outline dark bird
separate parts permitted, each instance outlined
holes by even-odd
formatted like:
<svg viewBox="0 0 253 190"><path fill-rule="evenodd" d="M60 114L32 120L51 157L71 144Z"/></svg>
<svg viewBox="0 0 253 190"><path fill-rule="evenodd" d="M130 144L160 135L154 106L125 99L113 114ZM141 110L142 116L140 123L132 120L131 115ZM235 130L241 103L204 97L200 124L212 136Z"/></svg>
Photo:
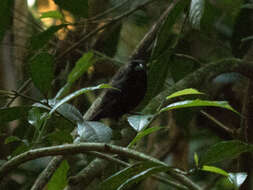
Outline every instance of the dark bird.
<svg viewBox="0 0 253 190"><path fill-rule="evenodd" d="M138 105L145 95L147 86L146 65L141 61L134 60L125 66L122 67L115 75L112 79L110 85L117 89L109 89L105 90L102 94L96 101L85 115L84 118L88 120L92 120L94 121L99 120L102 118L112 118L116 119L123 115L123 114L128 113Z"/></svg>

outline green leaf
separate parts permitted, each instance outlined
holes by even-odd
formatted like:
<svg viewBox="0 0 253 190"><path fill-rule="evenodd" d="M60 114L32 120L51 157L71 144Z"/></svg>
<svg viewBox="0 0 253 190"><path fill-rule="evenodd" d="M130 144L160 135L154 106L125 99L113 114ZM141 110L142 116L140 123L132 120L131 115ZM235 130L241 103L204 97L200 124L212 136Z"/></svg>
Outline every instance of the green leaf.
<svg viewBox="0 0 253 190"><path fill-rule="evenodd" d="M30 143L25 143L24 141L20 141L22 142L11 154L12 157L16 156L29 150L31 147L29 144Z"/></svg>
<svg viewBox="0 0 253 190"><path fill-rule="evenodd" d="M186 89L179 91L176 92L167 97L166 99L169 99L181 96L187 95L191 95L204 94L204 93L198 91L198 90L191 88L187 88L189 89Z"/></svg>
<svg viewBox="0 0 253 190"><path fill-rule="evenodd" d="M247 177L248 176L247 173L243 173L244 172L240 173L229 173L229 174L228 178L231 183L233 184L236 189L239 189L242 184L243 184Z"/></svg>
<svg viewBox="0 0 253 190"><path fill-rule="evenodd" d="M41 113L40 109L36 107L32 108L30 111L29 109L28 118L28 122L38 130L40 129L45 119L45 113Z"/></svg>
<svg viewBox="0 0 253 190"><path fill-rule="evenodd" d="M71 88L72 84L73 83L68 83L68 82L59 90L54 98L56 100L57 100L63 97L67 94L68 94Z"/></svg>
<svg viewBox="0 0 253 190"><path fill-rule="evenodd" d="M59 168L57 168L57 169L50 180L47 186L47 189L50 190L63 190L65 186L66 186L68 181L67 178L67 174L69 169L69 165L67 161L65 159L61 164Z"/></svg>
<svg viewBox="0 0 253 190"><path fill-rule="evenodd" d="M250 145L237 140L234 140L230 141L226 141L220 142L212 146L206 151L204 155L200 157L200 163L201 165L206 164L210 164L227 160L229 160L233 159L237 157L242 153L246 152L251 151L253 150L253 146Z"/></svg>
<svg viewBox="0 0 253 190"><path fill-rule="evenodd" d="M76 81L83 73L87 71L90 66L95 62L93 60L92 62L93 54L92 52L87 52L89 53L86 53L76 62L75 66L72 70L68 76L68 80L66 80L70 83L72 83Z"/></svg>
<svg viewBox="0 0 253 190"><path fill-rule="evenodd" d="M161 129L163 128L161 127L150 127L152 128L148 128L138 133L137 135L131 142L128 146L129 147L131 147L139 141L144 137Z"/></svg>
<svg viewBox="0 0 253 190"><path fill-rule="evenodd" d="M199 165L199 158L196 152L194 154L194 159L196 167L200 166Z"/></svg>
<svg viewBox="0 0 253 190"><path fill-rule="evenodd" d="M17 107L3 108L0 108L0 123L8 122L13 121L18 119L23 118L27 116L28 112L31 108L30 106L21 106Z"/></svg>
<svg viewBox="0 0 253 190"><path fill-rule="evenodd" d="M170 110L183 108L198 107L218 107L222 108L227 109L236 113L239 114L239 113L230 106L227 101L210 101L197 99L195 100L188 100L176 102L169 105L161 109L161 112L165 111L169 111Z"/></svg>
<svg viewBox="0 0 253 190"><path fill-rule="evenodd" d="M112 132L111 128L100 122L92 121L84 121L82 122L78 122L78 127L77 132L79 136L75 141L76 143L81 142L102 142L106 143L110 142L112 136Z"/></svg>
<svg viewBox="0 0 253 190"><path fill-rule="evenodd" d="M78 96L88 92L90 91L106 88L114 88L107 84L100 84L100 85L93 87L91 87L83 88L72 93L65 97L61 100L57 102L51 110L49 114L52 115L56 110L58 108L65 103Z"/></svg>
<svg viewBox="0 0 253 190"><path fill-rule="evenodd" d="M170 12L167 17L158 34L157 39L156 45L155 45L152 56L155 58L166 52L166 50L167 50L174 46L175 45L171 42L171 38L173 38L169 35L167 34L170 34L173 28L173 26L176 22L179 17L184 11L184 9L188 6L189 2L187 1L179 1Z"/></svg>
<svg viewBox="0 0 253 190"><path fill-rule="evenodd" d="M120 171L115 174L107 179L101 184L101 188L100 189L104 190L108 190L117 189L118 190L133 183L137 183L138 182L142 179L155 173L157 173L163 171L168 171L169 169L168 167L162 166L161 165L149 162L141 162L136 164L135 164Z"/></svg>
<svg viewBox="0 0 253 190"><path fill-rule="evenodd" d="M135 116L131 116L127 118L128 122L132 128L136 130L138 132L144 129L150 122L154 116L152 115L133 115Z"/></svg>
<svg viewBox="0 0 253 190"><path fill-rule="evenodd" d="M229 175L227 172L222 169L212 166L211 166L206 165L202 166L201 170L209 172L215 173L228 177Z"/></svg>
<svg viewBox="0 0 253 190"><path fill-rule="evenodd" d="M241 7L241 8L252 9L253 9L253 3L245 3L247 4L243 4Z"/></svg>
<svg viewBox="0 0 253 190"><path fill-rule="evenodd" d="M40 90L42 94L47 95L49 91L51 88L51 83L53 79L54 75L53 69L54 61L54 57L51 55L47 53L41 53L36 56L29 61L30 74L33 82L36 87Z"/></svg>
<svg viewBox="0 0 253 190"><path fill-rule="evenodd" d="M19 137L15 136L10 136L6 138L4 142L6 144L8 144L14 142L22 141Z"/></svg>
<svg viewBox="0 0 253 190"><path fill-rule="evenodd" d="M250 40L253 40L253 36L252 35L241 39L241 41L242 43Z"/></svg>
<svg viewBox="0 0 253 190"><path fill-rule="evenodd" d="M168 16L167 19L161 28L157 37L157 44L154 48L152 55L152 58L151 63L149 67L148 74L148 83L147 81L148 86L146 94L143 101L141 103L140 107L145 107L151 99L159 93L163 89L164 83L168 74L169 70L170 61L172 52L170 50L174 45L171 41L171 36L168 35L171 31L174 25L179 17L183 12L188 3L187 1L179 1L171 11Z"/></svg>
<svg viewBox="0 0 253 190"><path fill-rule="evenodd" d="M192 27L196 29L200 29L200 25L201 19L203 15L205 6L205 0L191 0L191 4L189 14L189 18L190 22L192 25Z"/></svg>
<svg viewBox="0 0 253 190"><path fill-rule="evenodd" d="M14 0L1 0L0 3L0 42L1 42L4 36L6 31L11 25L13 9L12 8L14 4Z"/></svg>
<svg viewBox="0 0 253 190"><path fill-rule="evenodd" d="M55 3L61 8L71 12L73 14L77 16L84 17L84 18L88 17L88 0L76 0L72 1L66 0L54 0Z"/></svg>
<svg viewBox="0 0 253 190"><path fill-rule="evenodd" d="M118 187L119 190L124 189L126 188L124 187L128 187L134 184L136 184L142 180L154 174L162 172L165 172L169 170L170 169L164 166L155 166L157 167L153 167L149 168L142 172L128 179Z"/></svg>
<svg viewBox="0 0 253 190"><path fill-rule="evenodd" d="M28 47L33 51L35 51L43 48L49 41L54 35L57 31L67 26L66 24L62 24L60 25L52 26L50 27L46 30L38 34L32 36L29 41Z"/></svg>
<svg viewBox="0 0 253 190"><path fill-rule="evenodd" d="M67 130L59 130L57 131L56 131L52 133L51 133L47 136L47 140L49 140L52 144L57 143L57 144L72 143L73 141L73 139L69 131Z"/></svg>
<svg viewBox="0 0 253 190"><path fill-rule="evenodd" d="M40 18L40 19L47 18L62 19L63 19L63 15L58 11L57 10L53 11L43 12Z"/></svg>
<svg viewBox="0 0 253 190"><path fill-rule="evenodd" d="M172 56L171 60L170 61L170 66L169 68L171 76L175 82L177 82L182 79L189 74L195 71L200 68L200 66L199 62L195 61L195 60L184 57L178 56ZM180 49L184 49L184 45L181 44L185 42L184 41L183 39L178 45L177 48Z"/></svg>
<svg viewBox="0 0 253 190"><path fill-rule="evenodd" d="M81 121L83 121L82 115L77 108L70 104L64 103L57 108L57 112L59 113L66 118L74 122ZM33 107L37 107L46 109L47 110L51 110L51 107L54 107L58 102L59 104L59 100L51 99L47 100L43 100L40 102L45 103L46 103L50 106L43 105L45 104L37 103L33 104Z"/></svg>

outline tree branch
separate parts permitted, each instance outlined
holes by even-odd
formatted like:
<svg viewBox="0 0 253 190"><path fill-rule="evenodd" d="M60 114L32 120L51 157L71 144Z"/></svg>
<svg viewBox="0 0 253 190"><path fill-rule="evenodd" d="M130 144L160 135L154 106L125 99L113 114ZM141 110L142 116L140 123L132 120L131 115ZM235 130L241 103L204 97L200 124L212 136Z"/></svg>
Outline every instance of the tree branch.
<svg viewBox="0 0 253 190"><path fill-rule="evenodd" d="M166 167L170 167L163 162L154 158L132 149L127 148L103 143L82 143L78 144L68 144L64 145L56 146L41 148L30 150L19 155L15 157L3 164L0 168L0 179L2 179L11 169L15 168L19 165L28 161L36 159L42 157L56 155L68 155L72 154L85 153L90 151L94 151L108 153L117 154L125 157L130 158L141 161L147 161L152 162ZM188 178L178 173L176 170L172 169L167 173L184 185L193 190L200 190L200 188ZM101 154L97 154L98 158ZM105 156L100 156L103 157Z"/></svg>

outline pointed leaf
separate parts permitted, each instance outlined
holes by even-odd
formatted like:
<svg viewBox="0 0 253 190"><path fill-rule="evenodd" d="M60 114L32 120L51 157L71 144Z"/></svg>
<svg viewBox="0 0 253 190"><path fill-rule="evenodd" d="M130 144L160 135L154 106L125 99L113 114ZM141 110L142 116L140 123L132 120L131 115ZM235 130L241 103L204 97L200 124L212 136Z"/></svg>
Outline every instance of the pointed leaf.
<svg viewBox="0 0 253 190"><path fill-rule="evenodd" d="M67 94L68 94L71 89L72 83L68 83L68 82L59 90L54 98L56 100L57 100L63 97Z"/></svg>
<svg viewBox="0 0 253 190"><path fill-rule="evenodd" d="M230 110L238 114L240 114L230 106L227 101L210 101L197 99L195 100L189 100L176 102L169 105L164 108L161 109L161 112L165 111L169 111L170 110L183 108L198 107L218 107Z"/></svg>
<svg viewBox="0 0 253 190"><path fill-rule="evenodd" d="M139 141L144 137L161 129L163 128L161 127L151 127L153 128L148 128L138 133L136 137L132 140L128 147L131 147Z"/></svg>
<svg viewBox="0 0 253 190"><path fill-rule="evenodd" d="M108 143L111 139L112 135L112 131L111 128L100 122L90 121L85 121L81 122L78 122L78 127L77 131L79 136L79 138L74 141L76 142L101 142Z"/></svg>
<svg viewBox="0 0 253 190"><path fill-rule="evenodd" d="M136 184L140 181L154 174L161 172L165 172L169 170L169 168L164 166L155 166L157 167L152 167L147 169L144 171L143 171L128 179L117 188L118 190L125 189L127 187L131 186L132 184Z"/></svg>
<svg viewBox="0 0 253 190"><path fill-rule="evenodd" d="M153 116L154 115L133 115L135 116L131 116L127 118L128 122L129 122L130 126L138 132L144 129L149 123L152 120Z"/></svg>
<svg viewBox="0 0 253 190"><path fill-rule="evenodd" d="M15 136L10 136L6 138L4 142L6 144L12 143L13 142L22 141L19 137Z"/></svg>
<svg viewBox="0 0 253 190"><path fill-rule="evenodd" d="M145 177L144 174L148 173L150 168L162 167L161 169L167 170L170 168L162 166L161 165L149 162L141 162L136 164L135 164L120 171L108 178L101 184L101 189L104 190L121 189L121 185L123 184L127 185L126 184L130 182L135 179L132 179L133 177L137 180L134 182L137 182L139 180L138 175ZM131 181L128 181L130 178L131 180ZM155 172L159 172L161 171L157 171ZM144 172L143 174L142 176L142 172Z"/></svg>
<svg viewBox="0 0 253 190"><path fill-rule="evenodd" d="M40 18L40 19L47 18L62 19L63 19L63 15L58 11L57 10L53 11L43 12Z"/></svg>
<svg viewBox="0 0 253 190"><path fill-rule="evenodd" d="M205 165L203 166L202 166L201 170L209 172L215 173L228 177L229 175L227 172L222 169L221 169L217 167Z"/></svg>
<svg viewBox="0 0 253 190"><path fill-rule="evenodd" d="M57 108L57 112L59 113L70 120L74 122L79 121L83 121L83 119L82 115L77 108L76 109L73 105L66 103L64 103ZM37 107L46 109L47 110L51 110L52 106L53 108L58 102L59 104L59 100L51 99L49 100L43 100L40 102L44 103L48 103L49 105L50 106L43 105L45 104L37 103L33 104L33 107Z"/></svg>
<svg viewBox="0 0 253 190"><path fill-rule="evenodd" d="M199 164L199 158L196 152L194 154L194 159L196 167L198 168Z"/></svg>
<svg viewBox="0 0 253 190"><path fill-rule="evenodd" d="M53 112L55 112L57 108L61 106L63 104L78 96L88 92L89 91L90 91L106 88L113 88L109 85L105 84L100 84L100 85L93 87L91 87L83 88L72 93L65 97L61 100L56 103L52 109L49 114L53 114Z"/></svg>
<svg viewBox="0 0 253 190"><path fill-rule="evenodd" d="M66 24L62 24L60 25L54 25L50 27L46 30L38 34L32 36L30 39L28 46L32 51L34 51L38 50L42 48L48 43L50 39L52 39L55 33L59 30L67 26Z"/></svg>
<svg viewBox="0 0 253 190"><path fill-rule="evenodd" d="M234 186L237 188L235 189L239 189L242 184L243 184L247 177L248 176L247 173L229 173L229 174L228 178L231 183L235 185Z"/></svg>
<svg viewBox="0 0 253 190"><path fill-rule="evenodd" d="M167 97L166 99L169 99L181 96L188 95L194 95L205 94L201 92L198 91L198 90L191 88L187 88L189 89L186 89L179 91L176 92Z"/></svg>
<svg viewBox="0 0 253 190"><path fill-rule="evenodd" d="M198 29L200 29L200 25L201 19L203 15L205 6L205 0L191 0L191 3L189 15L190 23L191 23L193 28Z"/></svg>
<svg viewBox="0 0 253 190"><path fill-rule="evenodd" d="M8 122L13 121L18 119L23 118L27 116L28 112L31 108L30 106L20 106L18 107L1 108L0 109L0 123Z"/></svg>
<svg viewBox="0 0 253 190"><path fill-rule="evenodd" d="M68 181L67 178L67 174L70 167L69 166L68 162L65 159L61 164L59 168L57 168L57 169L50 180L47 185L47 190L63 190L65 186L66 186Z"/></svg>
<svg viewBox="0 0 253 190"><path fill-rule="evenodd" d="M47 53L40 53L35 57L30 60L29 61L30 74L33 82L36 87L40 90L42 94L47 95L51 87L51 83L53 79L54 75L53 69L54 61L54 57L51 55Z"/></svg>
<svg viewBox="0 0 253 190"><path fill-rule="evenodd" d="M88 15L88 0L76 0L72 1L66 0L54 0L55 3L61 8L71 12L73 14L77 16L80 16L86 18Z"/></svg>
<svg viewBox="0 0 253 190"><path fill-rule="evenodd" d="M45 117L45 114L47 113L42 113L39 108L34 107L34 109L33 107L30 111L29 109L28 118L28 122L38 130L40 129L44 121Z"/></svg>
<svg viewBox="0 0 253 190"><path fill-rule="evenodd" d="M200 157L200 161L201 165L206 164L210 164L223 161L225 160L229 160L233 159L237 157L242 153L246 152L251 151L253 150L253 146L250 145L237 140L233 140L231 141L226 141L220 142L212 146L206 151L204 155Z"/></svg>
<svg viewBox="0 0 253 190"><path fill-rule="evenodd" d="M95 62L93 60L92 62L93 54L92 52L87 52L89 53L85 53L76 63L75 66L72 70L68 76L68 82L71 83L75 82L83 73L87 71L90 66Z"/></svg>
<svg viewBox="0 0 253 190"><path fill-rule="evenodd" d="M156 44L152 53L151 63L150 63L147 76L148 76L148 86L146 94L143 101L142 101L140 106L141 108L146 106L150 100L158 94L162 90L167 76L169 72L169 68L170 64L171 56L172 51L169 50L175 45L171 42L171 36L169 35L174 25L179 17L183 12L185 7L188 5L188 1L179 1L170 12L165 22L162 26L157 37Z"/></svg>

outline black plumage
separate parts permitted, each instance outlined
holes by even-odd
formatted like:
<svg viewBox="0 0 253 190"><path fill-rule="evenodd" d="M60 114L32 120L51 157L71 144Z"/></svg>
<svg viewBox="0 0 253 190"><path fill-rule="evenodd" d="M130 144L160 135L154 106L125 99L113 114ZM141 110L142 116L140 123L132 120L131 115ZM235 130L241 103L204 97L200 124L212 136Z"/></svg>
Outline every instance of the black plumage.
<svg viewBox="0 0 253 190"><path fill-rule="evenodd" d="M116 119L135 108L138 105L145 95L147 86L146 66L140 61L131 61L130 63L120 69L115 75L112 79L110 84L117 89L108 89L104 91L102 95L98 98L97 103L93 104L95 109L91 109L91 112L87 113L86 117L89 120L98 120L102 118L112 118Z"/></svg>

